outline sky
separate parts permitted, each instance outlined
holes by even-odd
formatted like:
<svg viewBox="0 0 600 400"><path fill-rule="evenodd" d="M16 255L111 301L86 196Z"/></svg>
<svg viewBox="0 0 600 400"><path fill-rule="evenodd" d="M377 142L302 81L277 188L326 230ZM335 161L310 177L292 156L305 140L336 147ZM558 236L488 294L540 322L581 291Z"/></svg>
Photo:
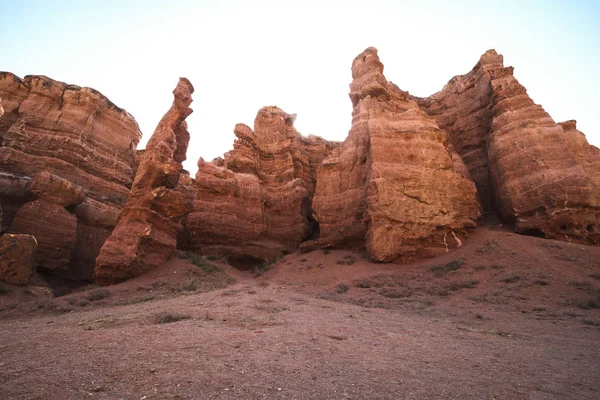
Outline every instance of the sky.
<svg viewBox="0 0 600 400"><path fill-rule="evenodd" d="M19 76L42 74L63 82L95 88L136 117L144 136L138 147L142 149L173 100L171 93L180 77L187 77L195 86L193 114L187 119L191 136L185 168L194 173L199 156L209 161L233 148L235 123L252 125L258 109L271 104L298 115L295 126L304 135L314 134L330 140L345 140L351 125L351 103L348 97L352 59L369 46L377 47L386 78L414 95L426 97L442 89L451 77L469 72L486 50L493 48L504 55L505 66L515 66L515 75L536 103L541 104L557 122L575 118L590 143L600 147L600 0L594 1L400 1L326 1L222 1L146 0L62 1L0 0L0 71L10 71Z"/></svg>

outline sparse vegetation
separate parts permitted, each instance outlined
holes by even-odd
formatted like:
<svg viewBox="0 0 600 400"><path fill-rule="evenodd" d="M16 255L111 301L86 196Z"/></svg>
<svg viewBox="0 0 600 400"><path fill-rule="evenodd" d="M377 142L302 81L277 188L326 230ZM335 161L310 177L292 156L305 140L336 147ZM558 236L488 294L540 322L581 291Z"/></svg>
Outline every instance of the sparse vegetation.
<svg viewBox="0 0 600 400"><path fill-rule="evenodd" d="M521 280L521 278L520 276L516 274L512 274L502 279L502 282L509 284L511 283L515 283Z"/></svg>
<svg viewBox="0 0 600 400"><path fill-rule="evenodd" d="M382 289L379 293L383 296L389 298L406 298L412 296L413 293L412 290L403 288L398 290L399 289L394 289L384 288L386 289Z"/></svg>
<svg viewBox="0 0 600 400"><path fill-rule="evenodd" d="M593 288L593 286L591 282L583 281L571 281L567 283L567 285L572 286L579 289L584 290L588 290L592 288Z"/></svg>
<svg viewBox="0 0 600 400"><path fill-rule="evenodd" d="M360 288L370 288L372 284L368 279L360 279L355 281L354 282L354 286Z"/></svg>
<svg viewBox="0 0 600 400"><path fill-rule="evenodd" d="M182 285L180 290L188 292L204 292L221 289L226 287L234 282L235 280L221 271L220 273L216 274L210 274L203 279L194 278L190 280Z"/></svg>
<svg viewBox="0 0 600 400"><path fill-rule="evenodd" d="M461 266L465 263L461 260L455 260L445 264L433 266L429 270L434 273L437 276L441 276L446 274L449 272L457 270L461 268Z"/></svg>
<svg viewBox="0 0 600 400"><path fill-rule="evenodd" d="M300 259L300 262L306 262L307 260L307 258L304 258Z"/></svg>
<svg viewBox="0 0 600 400"><path fill-rule="evenodd" d="M185 253L186 257L195 265L201 268L205 273L212 274L222 272L220 268L209 262L205 258L194 253L189 251Z"/></svg>
<svg viewBox="0 0 600 400"><path fill-rule="evenodd" d="M94 290L93 290L85 296L86 299L92 302L108 298L110 296L110 292L106 289L96 289Z"/></svg>
<svg viewBox="0 0 600 400"><path fill-rule="evenodd" d="M255 309L271 313L276 313L289 310L289 307L285 306L270 306L264 305L260 304L262 305L257 305L254 307Z"/></svg>
<svg viewBox="0 0 600 400"><path fill-rule="evenodd" d="M600 295L594 297L574 299L569 304L586 310L593 309L600 309Z"/></svg>
<svg viewBox="0 0 600 400"><path fill-rule="evenodd" d="M192 316L173 313L161 313L156 316L156 323L159 324L163 324L172 323L188 319L192 318L190 317Z"/></svg>
<svg viewBox="0 0 600 400"><path fill-rule="evenodd" d="M535 285L543 286L547 286L549 284L548 281L547 281L543 279L537 279L532 282Z"/></svg>
<svg viewBox="0 0 600 400"><path fill-rule="evenodd" d="M336 292L339 293L345 293L349 290L349 286L348 285L344 283L340 283L336 288Z"/></svg>
<svg viewBox="0 0 600 400"><path fill-rule="evenodd" d="M253 269L253 274L256 278L257 277L262 275L273 268L274 264L278 261L277 259L273 259L265 262L257 266Z"/></svg>
<svg viewBox="0 0 600 400"><path fill-rule="evenodd" d="M447 282L440 285L433 285L426 289L427 293L433 295L444 296L448 296L450 292L457 291L461 289L470 288L474 288L479 282L476 280L459 280L461 281Z"/></svg>
<svg viewBox="0 0 600 400"><path fill-rule="evenodd" d="M137 304L152 301L157 299L157 297L155 296L148 296L140 298L134 299L133 299L118 303L118 305L126 305Z"/></svg>
<svg viewBox="0 0 600 400"><path fill-rule="evenodd" d="M595 326L600 326L600 321L593 320L589 319L582 319L581 322L586 325Z"/></svg>
<svg viewBox="0 0 600 400"><path fill-rule="evenodd" d="M324 255L328 255L330 251L328 248L324 248L326 249L323 249L323 253Z"/></svg>
<svg viewBox="0 0 600 400"><path fill-rule="evenodd" d="M479 253L486 254L490 252L499 248L500 247L496 241L492 240L488 240L484 245L477 247L476 251Z"/></svg>
<svg viewBox="0 0 600 400"><path fill-rule="evenodd" d="M352 265L355 263L356 259L354 256L350 255L346 255L336 261L336 264L343 265Z"/></svg>

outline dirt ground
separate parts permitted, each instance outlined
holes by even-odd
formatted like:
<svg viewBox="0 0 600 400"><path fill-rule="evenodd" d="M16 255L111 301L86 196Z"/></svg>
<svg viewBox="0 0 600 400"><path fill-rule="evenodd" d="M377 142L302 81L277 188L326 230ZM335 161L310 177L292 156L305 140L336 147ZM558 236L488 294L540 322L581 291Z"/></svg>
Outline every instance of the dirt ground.
<svg viewBox="0 0 600 400"><path fill-rule="evenodd" d="M456 399L600 399L600 248L516 235L498 227L482 227L459 249L444 256L407 265L373 264L356 251L318 250L308 254L294 253L252 272L240 272L217 260L190 259L181 253L161 269L140 278L104 289L91 285L65 296L53 297L50 289L40 284L26 287L0 286L0 399Z"/></svg>

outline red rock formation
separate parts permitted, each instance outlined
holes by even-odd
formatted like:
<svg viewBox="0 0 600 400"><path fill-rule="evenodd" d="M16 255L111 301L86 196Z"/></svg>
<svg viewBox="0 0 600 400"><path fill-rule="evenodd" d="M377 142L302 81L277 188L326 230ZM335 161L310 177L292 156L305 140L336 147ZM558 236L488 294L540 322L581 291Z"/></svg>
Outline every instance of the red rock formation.
<svg viewBox="0 0 600 400"><path fill-rule="evenodd" d="M69 181L53 174L45 171L35 175L28 185L27 190L36 198L42 199L60 205L64 207L68 207L82 203L85 197L84 191L80 186L76 185Z"/></svg>
<svg viewBox="0 0 600 400"><path fill-rule="evenodd" d="M69 213L60 205L40 199L23 205L17 212L9 228L8 233L33 235L36 239L38 244L36 255L36 265L55 272L60 275L64 275L68 270L70 263L72 250L76 241L77 231L77 219L75 215Z"/></svg>
<svg viewBox="0 0 600 400"><path fill-rule="evenodd" d="M313 136L303 138L293 126L295 115L288 114L276 107L265 107L258 112L253 129L243 124L236 125L234 132L237 138L233 150L224 155L224 159L217 159L210 163L200 159L198 163L199 170L196 176L197 193L193 211L188 218L188 226L191 236L191 246L204 254L222 254L241 261L254 259L265 260L295 249L300 242L309 237L313 232L311 205L317 165L338 145Z"/></svg>
<svg viewBox="0 0 600 400"><path fill-rule="evenodd" d="M27 76L23 80L8 72L0 72L0 95L5 114L0 117L0 202L4 212L0 230L5 229L11 224L17 211L34 196L68 207L77 217L77 241L73 250L69 270L75 275L90 279L93 262L103 241L115 225L117 216L124 204L133 179L135 148L141 137L141 133L133 117L95 90L58 82L44 76ZM45 264L43 257L38 257L38 263ZM86 257L79 256L86 252Z"/></svg>
<svg viewBox="0 0 600 400"><path fill-rule="evenodd" d="M454 162L447 144L447 135L408 95L386 80L383 74L383 67L374 48L369 48L355 59L352 66L353 81L350 86L350 96L353 105L352 128L344 144L323 162L317 173L317 186L313 204L319 218L321 231L320 243L337 246L365 244L373 260L388 261L401 257L405 259L432 255L461 244L459 237L465 233L465 228L474 227L479 216L479 206L476 200L473 182L460 176L454 169L455 163L459 168L461 163Z"/></svg>
<svg viewBox="0 0 600 400"><path fill-rule="evenodd" d="M174 92L174 103L159 123L140 160L130 194L125 207L121 213L117 225L109 238L104 244L96 261L95 276L98 283L106 285L125 280L143 273L166 262L175 250L178 235L182 228L181 221L191 210L190 196L179 182L189 139L185 118L193 112L189 106L192 101L193 86L187 79L181 78Z"/></svg>
<svg viewBox="0 0 600 400"><path fill-rule="evenodd" d="M5 234L0 237L0 280L15 285L26 285L35 271L35 259L37 244L36 239L31 235L19 235Z"/></svg>
<svg viewBox="0 0 600 400"><path fill-rule="evenodd" d="M495 208L505 222L514 224L516 232L537 234L552 238L600 244L600 152L588 143L572 121L557 125L548 114L527 95L526 90L514 77L512 67L504 68L502 56L491 50L484 54L472 71L465 75L454 77L442 91L426 99L417 99L423 108L434 117L442 128L448 130L455 148L465 161L488 208Z"/></svg>

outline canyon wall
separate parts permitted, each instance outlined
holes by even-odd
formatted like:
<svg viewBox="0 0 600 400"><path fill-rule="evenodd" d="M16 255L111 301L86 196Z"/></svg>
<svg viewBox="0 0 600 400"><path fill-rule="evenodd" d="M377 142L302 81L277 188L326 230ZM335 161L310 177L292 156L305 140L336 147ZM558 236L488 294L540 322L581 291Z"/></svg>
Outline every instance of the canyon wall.
<svg viewBox="0 0 600 400"><path fill-rule="evenodd" d="M3 111L0 123L0 230L18 234L32 234L38 241L36 264L42 269L70 279L91 279L94 261L102 245L117 222L117 216L125 203L133 178L135 149L142 135L134 118L124 110L118 107L96 90L62 83L43 76L27 76L23 79L7 72L0 72L0 95Z"/></svg>

